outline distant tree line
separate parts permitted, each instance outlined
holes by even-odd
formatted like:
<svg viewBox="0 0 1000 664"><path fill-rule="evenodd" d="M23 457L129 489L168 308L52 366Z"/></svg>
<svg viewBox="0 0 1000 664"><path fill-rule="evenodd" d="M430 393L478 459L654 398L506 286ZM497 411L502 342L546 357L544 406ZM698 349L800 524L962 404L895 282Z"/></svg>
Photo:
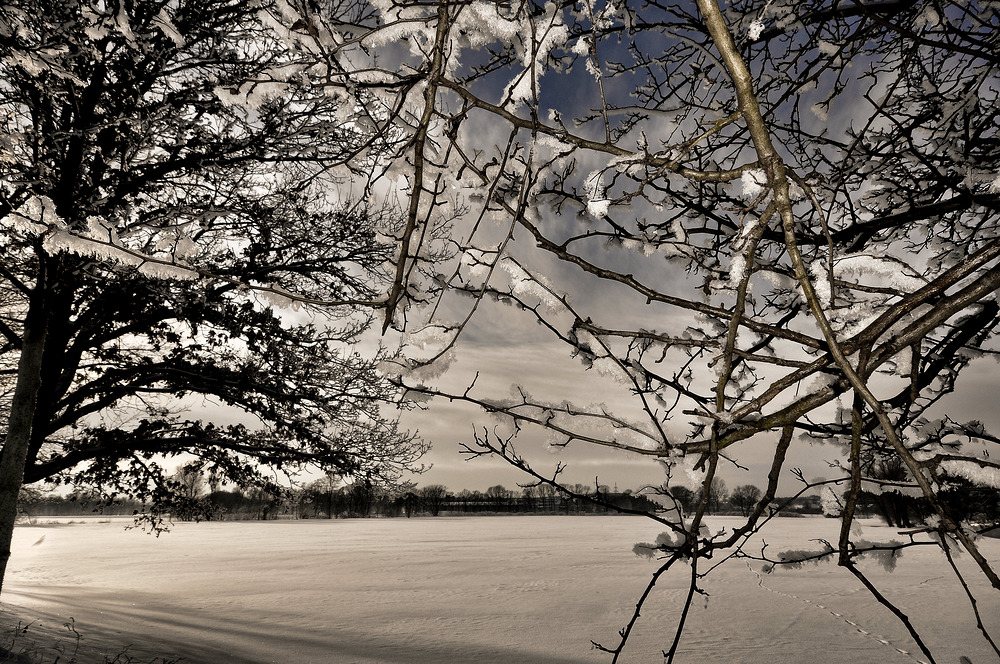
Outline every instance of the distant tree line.
<svg viewBox="0 0 1000 664"><path fill-rule="evenodd" d="M512 489L498 483L483 491L464 489L454 492L439 483L420 486L413 482L403 482L389 486L365 480L344 482L336 475L326 476L299 487L278 492L264 490L222 489L193 466L183 466L171 477L172 491L181 498L172 517L177 520L266 520L284 518L347 518L436 516L445 515L654 513L668 509L692 510L700 499L700 493L683 486L654 488L648 492L616 489L606 485L566 484L563 492L545 483ZM94 514L109 516L134 516L142 513L146 506L137 500L121 500L109 504L99 496L80 493L65 495L48 494L26 486L20 496L19 511L22 518ZM761 489L751 484L740 485L730 492L723 479L716 477L711 486L710 511L716 514L747 514L761 497ZM784 512L818 515L821 511L818 495L783 499Z"/></svg>
<svg viewBox="0 0 1000 664"><path fill-rule="evenodd" d="M279 492L262 490L224 489L214 486L193 467L181 467L170 480L177 485L171 489L184 499L177 502L178 508L171 516L177 520L264 520L284 518L342 518L397 517L487 514L596 514L626 512L652 513L662 509L661 504L641 493L630 490L618 491L607 486L568 485L569 492L560 492L547 485L530 486L511 489L499 484L482 491L465 489L454 493L441 484L419 486L410 481L388 486L363 479L344 484L337 476L324 477L303 486ZM108 504L99 497L85 494L55 495L25 487L19 499L19 516L29 520L36 517L99 514L110 516L132 516L140 514L146 507L138 501L123 500Z"/></svg>
<svg viewBox="0 0 1000 664"><path fill-rule="evenodd" d="M182 467L172 477L173 491L184 498L172 517L177 520L264 520L284 518L346 518L508 514L560 514L653 513L676 506L688 512L697 502L700 494L682 486L645 492L613 488L606 485L568 484L562 492L546 484L512 488L499 484L482 491L465 489L455 492L440 484L418 485L410 481L388 486L364 480L345 483L336 476L325 477L280 493L261 490L221 489L192 467ZM94 514L109 516L131 516L142 513L145 506L138 501L124 500L106 503L99 496L85 494L53 495L26 486L22 491L18 507L22 518ZM730 492L720 477L712 484L711 509L716 514L747 513L762 494L755 485L740 485ZM811 496L787 501L786 510L790 512L820 513L819 497Z"/></svg>
<svg viewBox="0 0 1000 664"><path fill-rule="evenodd" d="M284 518L349 518L495 514L560 514L653 513L676 509L689 514L700 502L702 493L679 484L647 491L619 490L604 485L566 484L564 492L544 483L511 489L499 484L482 491L465 489L455 492L440 484L420 486L410 481L387 486L363 480L346 483L332 475L280 493L263 490L221 489L191 467L181 467L172 477L174 492L185 498L172 516L176 520L264 520ZM144 505L137 501L103 502L100 497L83 494L60 496L25 487L18 502L21 518L99 513L108 516L131 516L142 513ZM924 499L891 488L879 493L861 492L857 506L858 514L881 518L890 526L908 528L922 522L933 513ZM1000 490L975 486L960 478L953 478L949 488L940 494L953 510L971 523L995 523L1000 521ZM710 514L747 516L763 496L760 487L745 483L729 490L724 480L716 476L711 484L708 503ZM825 508L818 494L774 499L774 504L783 515L823 515ZM826 507L826 516L837 516L836 504L843 504L843 495Z"/></svg>
<svg viewBox="0 0 1000 664"><path fill-rule="evenodd" d="M570 492L559 492L547 485L528 486L511 489L499 484L482 491L464 489L455 493L439 483L423 486L407 483L387 489L360 482L339 486L328 481L320 480L305 487L296 497L296 514L301 518L390 517L490 514L592 514L615 513L623 511L653 513L661 509L661 505L648 496L631 490L617 491L603 485L595 487L580 484L569 486Z"/></svg>
<svg viewBox="0 0 1000 664"><path fill-rule="evenodd" d="M1000 523L1000 489L975 485L965 478L948 478L947 487L939 491L939 500L946 506L948 510L963 522L979 525L994 525ZM903 528L909 528L922 523L936 512L924 496L917 495L903 486L902 490L896 489L885 490L880 493L866 492L859 492L858 508L883 518L888 525Z"/></svg>
<svg viewBox="0 0 1000 664"><path fill-rule="evenodd" d="M710 484L708 500L708 512L714 514L722 514L748 516L763 496L761 489L754 484L742 484L730 491L722 478L715 476ZM660 488L660 493L665 496L669 508L677 509L686 514L692 513L701 501L702 490L695 491L681 484ZM820 497L816 495L775 498L774 503L783 514L818 514L822 512Z"/></svg>

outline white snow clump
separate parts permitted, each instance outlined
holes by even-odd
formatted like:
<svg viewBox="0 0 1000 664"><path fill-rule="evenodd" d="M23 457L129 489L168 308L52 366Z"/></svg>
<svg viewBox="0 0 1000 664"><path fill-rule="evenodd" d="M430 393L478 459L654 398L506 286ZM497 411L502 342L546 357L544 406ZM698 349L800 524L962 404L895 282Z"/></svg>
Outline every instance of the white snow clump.
<svg viewBox="0 0 1000 664"><path fill-rule="evenodd" d="M761 169L753 169L744 172L741 179L742 191L742 196L744 199L751 200L755 199L763 193L767 185L767 178L765 172Z"/></svg>
<svg viewBox="0 0 1000 664"><path fill-rule="evenodd" d="M588 201L587 206L588 213L597 218L601 218L607 215L609 208L611 202L607 199L600 199L598 200L592 200Z"/></svg>
<svg viewBox="0 0 1000 664"><path fill-rule="evenodd" d="M685 538L678 533L671 531L664 531L657 536L654 543L639 542L634 545L633 550L634 554L641 557L651 558L655 557L658 553L677 548L685 542Z"/></svg>

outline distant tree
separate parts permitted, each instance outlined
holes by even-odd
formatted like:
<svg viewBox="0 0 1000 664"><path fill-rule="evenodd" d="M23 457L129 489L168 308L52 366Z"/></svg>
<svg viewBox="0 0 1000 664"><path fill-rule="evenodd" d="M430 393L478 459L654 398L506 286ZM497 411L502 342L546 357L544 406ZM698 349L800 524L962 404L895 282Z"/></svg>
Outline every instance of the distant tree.
<svg viewBox="0 0 1000 664"><path fill-rule="evenodd" d="M421 503L420 497L413 490L408 490L397 498L397 503L401 508L407 518L411 518L414 513L418 511Z"/></svg>
<svg viewBox="0 0 1000 664"><path fill-rule="evenodd" d="M759 487L749 484L744 484L736 487L732 492L729 499L732 505L738 509L743 516L748 516L761 498L762 493Z"/></svg>
<svg viewBox="0 0 1000 664"><path fill-rule="evenodd" d="M697 493L685 486L681 485L675 485L668 488L667 492L676 502L678 507L685 513L689 513L696 508L697 500Z"/></svg>
<svg viewBox="0 0 1000 664"><path fill-rule="evenodd" d="M336 516L338 509L340 495L337 490L339 483L339 478L333 473L326 473L324 477L314 480L304 487L302 498L303 503L311 508L314 518L324 513L329 520Z"/></svg>
<svg viewBox="0 0 1000 664"><path fill-rule="evenodd" d="M23 486L19 493L17 505L18 516L27 519L30 523L32 514L34 513L35 508L44 502L45 497L42 491L36 488L28 486Z"/></svg>
<svg viewBox="0 0 1000 664"><path fill-rule="evenodd" d="M905 495L912 493L909 489L912 483L905 465L898 456L873 451L864 466L866 475L873 480L872 486L877 490L860 492L859 496L867 497L888 525L907 528L912 527L914 518L921 510L921 502L915 495Z"/></svg>
<svg viewBox="0 0 1000 664"><path fill-rule="evenodd" d="M729 498L729 493L725 482L720 476L714 476L708 484L707 499L702 497L706 491L705 484L700 488L698 501L706 501L708 511L714 513L720 511Z"/></svg>
<svg viewBox="0 0 1000 664"><path fill-rule="evenodd" d="M145 502L152 523L178 498L160 463L163 457L193 455L195 465L232 484L276 493L275 473L310 466L392 480L420 456L426 446L380 414L379 403L398 394L374 368L380 358L359 356L354 346L380 302L393 246L377 241L380 229L394 226L396 220L335 190L352 173L345 162L379 155L389 138L364 132L367 109L338 98L307 72L319 57L280 23L285 2L216 0L7 0L0 7L0 397L4 414L0 463L0 582L7 557L20 486L48 479L94 488L109 502L124 494ZM234 420L254 425L214 423L202 403ZM350 24L353 10L345 5L342 19Z"/></svg>
<svg viewBox="0 0 1000 664"><path fill-rule="evenodd" d="M276 519L282 511L288 500L288 492L284 490L272 491L260 486L253 486L243 494L246 506L245 510L250 518L258 520L269 520Z"/></svg>
<svg viewBox="0 0 1000 664"><path fill-rule="evenodd" d="M447 497L447 488L439 484L434 484L420 487L417 491L421 506L433 516L438 516Z"/></svg>
<svg viewBox="0 0 1000 664"><path fill-rule="evenodd" d="M378 496L378 487L368 478L362 478L351 483L343 489L346 502L348 515L354 517L368 517L372 514L372 510Z"/></svg>
<svg viewBox="0 0 1000 664"><path fill-rule="evenodd" d="M524 511L527 512L535 512L538 508L538 494L536 486L529 485L522 488L520 496L520 501Z"/></svg>
<svg viewBox="0 0 1000 664"><path fill-rule="evenodd" d="M628 490L620 494L612 494L610 501L611 505L623 509L628 510L633 513L637 512L649 514L657 514L663 512L662 506L651 499L647 496L640 493L635 493Z"/></svg>
<svg viewBox="0 0 1000 664"><path fill-rule="evenodd" d="M962 477L945 477L946 487L942 493L942 499L956 515L960 516L964 521L977 524L1000 524L1000 488L979 486Z"/></svg>
<svg viewBox="0 0 1000 664"><path fill-rule="evenodd" d="M185 464L178 468L170 478L177 484L177 494L187 499L195 500L203 496L205 492L207 484L206 480L197 464Z"/></svg>
<svg viewBox="0 0 1000 664"><path fill-rule="evenodd" d="M164 488L174 494L171 504L172 517L183 520L195 520L212 517L210 502L201 500L205 493L207 483L198 463L191 463L180 466L164 483Z"/></svg>
<svg viewBox="0 0 1000 664"><path fill-rule="evenodd" d="M559 495L555 487L550 484L541 483L536 486L535 490L538 496L540 507L543 511L555 512L558 505Z"/></svg>
<svg viewBox="0 0 1000 664"><path fill-rule="evenodd" d="M493 511L501 512L508 511L510 507L510 502L513 497L513 493L503 485L494 485L487 489L484 496L490 505Z"/></svg>
<svg viewBox="0 0 1000 664"><path fill-rule="evenodd" d="M475 499L475 494L471 491L467 489L463 489L456 495L456 499L461 506L463 512L467 512L470 510L471 506Z"/></svg>
<svg viewBox="0 0 1000 664"><path fill-rule="evenodd" d="M214 515L220 519L234 519L245 518L244 514L247 510L248 498L241 490L236 490L232 491L219 489L220 490L211 491L206 498L212 506Z"/></svg>

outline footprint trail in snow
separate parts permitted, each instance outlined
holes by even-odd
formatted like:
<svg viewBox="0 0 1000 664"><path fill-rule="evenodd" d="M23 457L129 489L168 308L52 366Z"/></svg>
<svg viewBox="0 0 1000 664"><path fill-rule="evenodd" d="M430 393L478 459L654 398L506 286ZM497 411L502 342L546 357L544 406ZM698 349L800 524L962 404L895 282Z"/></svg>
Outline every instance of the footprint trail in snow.
<svg viewBox="0 0 1000 664"><path fill-rule="evenodd" d="M821 610L827 611L831 615L849 625L865 637L878 642L888 647L920 664L929 664L925 660L918 658L912 653L894 644L889 640L865 629L860 625L842 614L828 608L824 605L795 595L772 589L764 584L761 575L748 564L748 568L757 578L759 587L773 594L797 600Z"/></svg>

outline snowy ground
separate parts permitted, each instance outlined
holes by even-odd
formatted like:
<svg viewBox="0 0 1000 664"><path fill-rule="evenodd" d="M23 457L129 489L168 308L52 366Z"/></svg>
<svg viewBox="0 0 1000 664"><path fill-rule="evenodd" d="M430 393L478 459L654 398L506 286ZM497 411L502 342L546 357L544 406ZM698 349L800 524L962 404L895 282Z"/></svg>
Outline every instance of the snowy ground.
<svg viewBox="0 0 1000 664"><path fill-rule="evenodd" d="M78 645L66 622L80 634L81 661L102 650L113 653L130 643L132 656L183 656L186 662L372 663L578 664L610 661L609 656L590 649L590 639L612 644L657 563L632 554L633 543L654 540L659 528L643 519L616 517L514 517L500 517L180 524L158 538L125 528L122 521L18 527L3 596L2 618L8 622L34 621L17 644L35 643L42 661L53 662L52 642L69 654ZM681 648L683 662L713 663L824 664L852 663L907 664L924 660L902 626L846 572L828 564L758 576L742 561L731 561L703 581L710 597L696 601ZM883 593L899 605L926 636L939 662L954 664L965 654L976 664L997 659L979 635L967 601L940 553L929 548L906 551L895 573L886 574L874 563L869 569ZM661 579L623 662L661 662L687 585L684 567ZM809 538L837 539L835 520L779 519L765 537L771 549L798 548ZM978 591L987 627L1000 633L1000 593L990 591L966 555L958 562ZM865 537L890 539L895 531L871 523L865 526ZM1000 540L984 540L982 549L991 560L1000 561ZM722 518L708 521L714 529L736 522ZM11 636L0 630L0 646Z"/></svg>

